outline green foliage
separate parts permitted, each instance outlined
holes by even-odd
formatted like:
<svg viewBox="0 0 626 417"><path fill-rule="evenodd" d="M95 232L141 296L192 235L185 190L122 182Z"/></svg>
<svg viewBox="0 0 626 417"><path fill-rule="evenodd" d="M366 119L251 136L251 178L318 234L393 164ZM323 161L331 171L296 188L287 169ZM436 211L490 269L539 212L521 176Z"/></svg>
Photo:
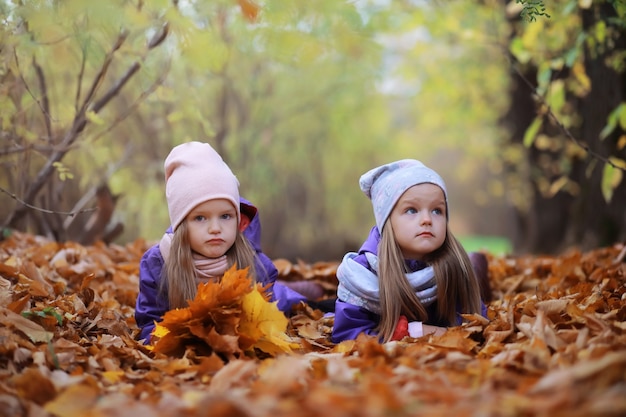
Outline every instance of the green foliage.
<svg viewBox="0 0 626 417"><path fill-rule="evenodd" d="M546 11L546 7L543 0L516 0L516 3L522 4L523 7L521 13L522 18L526 19L526 20L531 22L536 21L537 17L544 17L549 19L550 15Z"/></svg>
<svg viewBox="0 0 626 417"><path fill-rule="evenodd" d="M21 311L21 315L26 318L39 317L43 318L50 317L54 317L59 325L63 325L63 317L58 313L54 307L46 307L41 310L33 310Z"/></svg>
<svg viewBox="0 0 626 417"><path fill-rule="evenodd" d="M528 147L532 146L543 123L543 118L539 116L533 120L530 126L526 130L524 135L523 142L524 146Z"/></svg>
<svg viewBox="0 0 626 417"><path fill-rule="evenodd" d="M516 0L523 5L522 16L526 17L525 21L517 26L516 36L510 41L509 50L522 68L529 66L537 68L537 76L535 81L537 86L535 91L539 104L537 117L527 128L522 141L526 147L537 146L538 135L556 121L559 125L557 133L552 133L550 139L552 151L563 151L563 158L550 169L551 175L568 176L575 160L585 156L586 150L570 131L575 131L582 123L572 100L585 98L592 89L592 81L585 68L585 59L593 59L603 53L604 60L617 71L625 71L623 57L626 52L617 47L616 39L620 38L619 27L623 27L624 1L611 1L620 23L613 19L599 20L586 31L582 28L581 13L585 10L592 10L599 16L597 8L601 2L591 1L558 1L549 3L558 19L535 19L545 14L545 2ZM593 154L609 167L604 169L602 187L604 196L609 201L613 191L620 185L622 176L613 172L620 165L612 165L607 161L612 155ZM606 125L599 134L600 139L604 139L615 133L618 128L625 129L621 121L626 115L623 102L611 112ZM583 142L596 139L584 138Z"/></svg>
<svg viewBox="0 0 626 417"><path fill-rule="evenodd" d="M606 201L610 202L613 196L613 192L615 188L619 185L623 178L623 167L620 168L613 164L609 163L605 163L604 166L601 184L602 193Z"/></svg>
<svg viewBox="0 0 626 417"><path fill-rule="evenodd" d="M55 168L61 181L65 181L67 179L73 179L74 175L70 172L70 169L66 167L63 163L59 162L54 162L53 165Z"/></svg>
<svg viewBox="0 0 626 417"><path fill-rule="evenodd" d="M607 138L618 126L624 131L626 131L626 103L622 102L612 111L607 120L607 124L601 132L600 135L600 139L603 140Z"/></svg>
<svg viewBox="0 0 626 417"><path fill-rule="evenodd" d="M506 34L499 2L476 3L458 0L441 5L392 2L384 6L371 2L265 0L257 19L251 22L234 0L179 2L164 1L41 1L6 8L7 22L28 21L28 33L9 25L0 29L11 48L2 50L3 69L14 82L3 81L2 87L14 95L0 95L0 116L4 131L9 131L27 150L42 143L56 144L71 128L83 109L86 126L71 151L55 166L69 207L103 181L120 197L115 214L127 226L122 241L139 237L158 239L167 226L168 218L163 189L163 160L172 146L190 140L208 141L222 154L240 180L242 194L259 206L269 249L355 246L364 237L373 221L370 204L358 187L358 176L373 166L399 158L418 158L432 164L463 191L470 190L490 158L497 155L494 145L501 133L494 125L506 104L505 58L498 43ZM51 151L6 158L20 168L26 182L32 180ZM122 79L136 62L140 65L134 76L106 107L94 111L94 104ZM149 51L146 44L166 23L169 31L161 47ZM33 61L42 69L48 90L43 90ZM19 178L11 177L7 186L20 191Z"/></svg>
<svg viewBox="0 0 626 417"><path fill-rule="evenodd" d="M468 252L478 252L483 251L495 256L505 256L511 254L513 249L511 242L508 238L500 236L472 235L468 236L459 236L458 238L464 248Z"/></svg>

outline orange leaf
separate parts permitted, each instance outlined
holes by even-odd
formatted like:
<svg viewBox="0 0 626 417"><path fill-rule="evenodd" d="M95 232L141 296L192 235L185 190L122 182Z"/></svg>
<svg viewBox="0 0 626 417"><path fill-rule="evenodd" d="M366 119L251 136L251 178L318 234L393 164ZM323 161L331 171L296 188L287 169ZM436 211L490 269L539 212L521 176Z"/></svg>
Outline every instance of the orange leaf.
<svg viewBox="0 0 626 417"><path fill-rule="evenodd" d="M188 347L194 346L194 350L202 351L201 355L206 355L215 352L222 354L227 358L235 357L241 353L238 342L239 336L237 330L241 314L241 306L244 295L252 291L252 282L247 269L237 270L233 265L218 282L210 282L199 284L196 297L189 302L189 307L167 311L162 321L155 326L152 337L155 352L175 356L183 355Z"/></svg>
<svg viewBox="0 0 626 417"><path fill-rule="evenodd" d="M241 9L242 13L249 21L254 22L259 14L260 6L253 2L249 0L237 0L238 3Z"/></svg>

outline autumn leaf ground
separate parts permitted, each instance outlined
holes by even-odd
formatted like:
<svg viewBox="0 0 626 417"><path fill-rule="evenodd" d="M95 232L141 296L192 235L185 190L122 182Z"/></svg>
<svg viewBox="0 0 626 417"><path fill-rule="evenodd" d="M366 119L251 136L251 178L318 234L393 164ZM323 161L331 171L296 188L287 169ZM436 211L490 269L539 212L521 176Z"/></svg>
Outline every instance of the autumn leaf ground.
<svg viewBox="0 0 626 417"><path fill-rule="evenodd" d="M487 319L471 316L466 324L437 337L430 336L382 345L367 337L333 346L328 339L333 319L302 305L289 321L288 334L298 344L292 353L242 356L235 359L201 355L190 349L177 357L155 352L135 340L138 331L132 315L138 287L138 262L147 244L141 240L125 246L63 244L16 232L0 243L0 416L276 416L503 416L626 416L626 268L623 244L584 253L572 250L560 256L490 257L489 275L494 294ZM331 295L334 289L336 263L296 264L276 260L282 279L310 279L321 283Z"/></svg>

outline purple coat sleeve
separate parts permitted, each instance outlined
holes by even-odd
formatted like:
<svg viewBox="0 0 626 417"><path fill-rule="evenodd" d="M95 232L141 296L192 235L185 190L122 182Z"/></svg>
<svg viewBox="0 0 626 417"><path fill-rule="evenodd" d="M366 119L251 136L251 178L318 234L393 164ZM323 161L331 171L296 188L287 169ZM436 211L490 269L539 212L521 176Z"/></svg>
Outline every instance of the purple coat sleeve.
<svg viewBox="0 0 626 417"><path fill-rule="evenodd" d="M257 270L257 281L265 285L270 284L269 290L272 295L271 301L277 301L277 307L285 313L290 313L292 307L302 301L306 301L306 297L291 289L281 283L277 282L278 272L274 264L261 250L261 226L259 213L255 211L248 227L244 230L243 234L249 241L256 252L257 256L257 262L255 266ZM244 205L249 211L253 205L241 196L242 212Z"/></svg>
<svg viewBox="0 0 626 417"><path fill-rule="evenodd" d="M257 261L256 265L257 273L257 282L261 283L266 286L270 283L269 290L272 296L270 301L277 301L277 308L285 313L290 313L293 306L301 301L306 301L306 297L291 289L281 283L276 281L278 275L278 271L272 261L263 253L259 250L257 250Z"/></svg>
<svg viewBox="0 0 626 417"><path fill-rule="evenodd" d="M299 304L301 302L306 302L307 298L299 293L280 282L275 282L273 289L273 297L277 304L278 309L282 311L287 314L291 313L292 306Z"/></svg>
<svg viewBox="0 0 626 417"><path fill-rule="evenodd" d="M342 301L338 299L335 305L335 312L334 323L331 338L332 343L338 343L347 340L355 340L359 334L364 333L368 335L376 335L375 327L379 324L379 316L363 308Z"/></svg>
<svg viewBox="0 0 626 417"><path fill-rule="evenodd" d="M375 335L378 333L373 329L379 324L380 316L365 309L337 299L335 307L335 313L334 324L331 337L332 343L339 343L345 340L355 340L359 334L364 333L368 335ZM443 327L449 327L450 325L445 323L433 320L425 322L428 324ZM431 317L436 316L435 303L426 309ZM481 303L481 311L483 316L487 318L487 310L485 305ZM456 325L462 325L462 317L458 313Z"/></svg>
<svg viewBox="0 0 626 417"><path fill-rule="evenodd" d="M159 289L162 271L164 262L157 244L146 251L140 262L139 279L139 293L136 301L135 316L136 323L140 329L139 339L143 339L148 340L156 322L162 321L162 317L169 308L169 303L166 296L159 294Z"/></svg>

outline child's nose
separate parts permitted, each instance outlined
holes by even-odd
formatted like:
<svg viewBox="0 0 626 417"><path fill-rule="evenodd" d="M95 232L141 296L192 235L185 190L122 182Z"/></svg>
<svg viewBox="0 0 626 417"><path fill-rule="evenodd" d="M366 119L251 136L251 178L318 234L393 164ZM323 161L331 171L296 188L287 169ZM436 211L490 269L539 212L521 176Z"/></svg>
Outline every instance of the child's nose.
<svg viewBox="0 0 626 417"><path fill-rule="evenodd" d="M215 219L210 219L208 222L208 228L210 232L218 232L219 230L219 222Z"/></svg>

